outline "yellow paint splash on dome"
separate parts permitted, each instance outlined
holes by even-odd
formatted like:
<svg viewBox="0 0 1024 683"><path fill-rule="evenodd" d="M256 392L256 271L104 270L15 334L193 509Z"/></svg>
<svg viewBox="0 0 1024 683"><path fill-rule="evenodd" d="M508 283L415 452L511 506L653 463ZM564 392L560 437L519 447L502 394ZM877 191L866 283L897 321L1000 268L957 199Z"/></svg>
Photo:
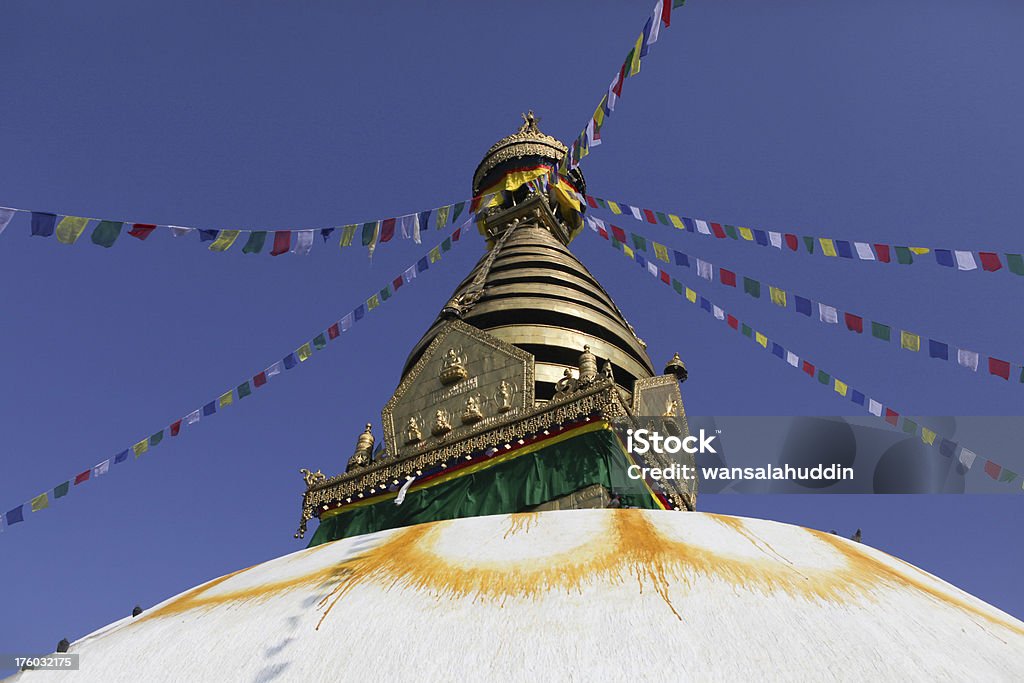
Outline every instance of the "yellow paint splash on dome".
<svg viewBox="0 0 1024 683"><path fill-rule="evenodd" d="M510 514L509 526L503 537L506 539L517 534L521 531L525 533L529 532L530 528L537 524L539 516L539 512L520 513Z"/></svg>

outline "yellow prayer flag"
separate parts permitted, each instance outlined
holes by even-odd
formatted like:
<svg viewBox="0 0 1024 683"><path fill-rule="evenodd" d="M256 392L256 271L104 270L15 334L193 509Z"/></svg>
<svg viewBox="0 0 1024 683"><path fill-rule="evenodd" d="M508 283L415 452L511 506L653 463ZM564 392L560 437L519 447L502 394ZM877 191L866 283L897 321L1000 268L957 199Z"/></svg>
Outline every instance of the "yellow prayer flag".
<svg viewBox="0 0 1024 683"><path fill-rule="evenodd" d="M644 35L642 32L637 39L632 54L632 61L630 67L629 76L633 76L640 72L640 55L643 47Z"/></svg>
<svg viewBox="0 0 1024 683"><path fill-rule="evenodd" d="M231 389L223 394L219 398L219 407L222 408L226 407L232 404L233 400L233 393Z"/></svg>
<svg viewBox="0 0 1024 683"><path fill-rule="evenodd" d="M209 249L211 251L218 251L223 252L230 248L236 240L240 233L240 230L220 230L216 239L210 244Z"/></svg>
<svg viewBox="0 0 1024 683"><path fill-rule="evenodd" d="M89 220L88 218L65 216L56 227L56 234L58 241L64 244L74 244L83 232Z"/></svg>
<svg viewBox="0 0 1024 683"><path fill-rule="evenodd" d="M608 206L612 213L616 215L621 215L622 211L620 207L615 201L607 200Z"/></svg>
<svg viewBox="0 0 1024 683"><path fill-rule="evenodd" d="M678 229L685 229L685 226L680 217L674 214L669 214L669 218L672 225Z"/></svg>
<svg viewBox="0 0 1024 683"><path fill-rule="evenodd" d="M440 249L439 247L435 247L429 251L429 263L435 263L441 259Z"/></svg>
<svg viewBox="0 0 1024 683"><path fill-rule="evenodd" d="M49 507L48 493L44 492L31 500L31 511L36 512Z"/></svg>
<svg viewBox="0 0 1024 683"><path fill-rule="evenodd" d="M785 291L773 286L769 286L770 298L772 302L779 306L783 307L787 307L787 295Z"/></svg>
<svg viewBox="0 0 1024 683"><path fill-rule="evenodd" d="M654 252L657 258L667 263L669 262L669 259L667 249L665 245L652 241Z"/></svg>
<svg viewBox="0 0 1024 683"><path fill-rule="evenodd" d="M827 256L833 257L837 257L837 254L833 240L828 238L819 238L823 253Z"/></svg>
<svg viewBox="0 0 1024 683"><path fill-rule="evenodd" d="M904 349L916 352L920 350L920 338L918 335L902 330L901 331L901 347Z"/></svg>
<svg viewBox="0 0 1024 683"><path fill-rule="evenodd" d="M310 358L312 354L312 349L309 341L300 347L297 351L297 356L300 362L303 362Z"/></svg>
<svg viewBox="0 0 1024 683"><path fill-rule="evenodd" d="M685 293L687 300L692 303L696 303L697 299L697 293L693 290L689 288L685 288Z"/></svg>
<svg viewBox="0 0 1024 683"><path fill-rule="evenodd" d="M934 443L936 437L936 433L926 427L922 427L921 438L924 443L930 445Z"/></svg>
<svg viewBox="0 0 1024 683"><path fill-rule="evenodd" d="M930 248L914 247L910 247L909 250L914 253L920 255L926 254L930 252Z"/></svg>
<svg viewBox="0 0 1024 683"><path fill-rule="evenodd" d="M342 227L341 230L341 237L339 245L340 248L351 246L356 230L359 227L355 224L350 224Z"/></svg>
<svg viewBox="0 0 1024 683"><path fill-rule="evenodd" d="M738 227L739 233L742 238L747 241L753 241L754 239L751 229L744 227Z"/></svg>
<svg viewBox="0 0 1024 683"><path fill-rule="evenodd" d="M766 336L759 332L755 332L755 339L758 344L767 349L767 344L768 340Z"/></svg>
<svg viewBox="0 0 1024 683"><path fill-rule="evenodd" d="M604 108L605 103L607 99L607 92L602 98L602 99L595 111L593 118L596 124L599 126L603 125L605 115Z"/></svg>
<svg viewBox="0 0 1024 683"><path fill-rule="evenodd" d="M623 249L625 253L629 258L634 259L635 259L635 254L633 250L629 246L624 244Z"/></svg>
<svg viewBox="0 0 1024 683"><path fill-rule="evenodd" d="M834 381L834 386L835 392L841 396L845 397L847 395L848 385L837 378Z"/></svg>
<svg viewBox="0 0 1024 683"><path fill-rule="evenodd" d="M134 453L136 458L148 451L149 446L148 439L144 439L133 446L132 449Z"/></svg>
<svg viewBox="0 0 1024 683"><path fill-rule="evenodd" d="M373 310L380 305L379 296L376 294L374 294L366 301L368 310Z"/></svg>

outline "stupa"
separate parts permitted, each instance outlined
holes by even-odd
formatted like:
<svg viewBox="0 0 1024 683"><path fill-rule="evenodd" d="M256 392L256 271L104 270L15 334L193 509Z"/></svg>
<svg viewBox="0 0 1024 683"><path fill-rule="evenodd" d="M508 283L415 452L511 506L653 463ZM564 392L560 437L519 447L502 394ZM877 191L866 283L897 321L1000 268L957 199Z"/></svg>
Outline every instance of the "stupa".
<svg viewBox="0 0 1024 683"><path fill-rule="evenodd" d="M759 680L1024 680L1024 623L939 579L873 548L834 535L779 523L695 512L696 488L681 482L635 481L624 474L635 458L624 448L614 425L655 417L684 434L688 429L679 386L687 371L677 354L657 376L644 345L605 290L568 249L581 224L583 175L558 172L566 147L540 131L529 115L521 129L489 149L473 178L474 195L488 198L475 207L488 249L408 356L399 385L382 411L382 450L368 422L348 463L337 463L333 477L303 469L306 484L299 537L314 517L320 522L306 549L211 581L71 643L69 652L81 654L80 672L25 671L13 680L142 681Z"/></svg>

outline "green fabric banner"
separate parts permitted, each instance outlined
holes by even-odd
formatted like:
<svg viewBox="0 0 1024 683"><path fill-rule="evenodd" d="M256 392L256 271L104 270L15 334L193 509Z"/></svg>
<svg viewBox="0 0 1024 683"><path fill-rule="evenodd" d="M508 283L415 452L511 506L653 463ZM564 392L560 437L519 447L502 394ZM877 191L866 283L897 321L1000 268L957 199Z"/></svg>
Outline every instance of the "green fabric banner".
<svg viewBox="0 0 1024 683"><path fill-rule="evenodd" d="M105 247L111 247L118 237L123 226L123 222L109 221L104 220L99 223L92 233L91 237L91 241L95 244Z"/></svg>
<svg viewBox="0 0 1024 683"><path fill-rule="evenodd" d="M309 547L335 540L382 530L447 519L520 512L594 484L601 484L621 497L623 507L658 509L643 483L627 476L628 461L616 436L610 430L600 430L575 437L476 472L418 491L410 491L402 505L396 505L394 497L330 517L320 524L310 542Z"/></svg>
<svg viewBox="0 0 1024 683"><path fill-rule="evenodd" d="M267 231L255 231L250 234L246 243L244 246L242 251L247 254L254 253L260 253L264 246L267 234Z"/></svg>

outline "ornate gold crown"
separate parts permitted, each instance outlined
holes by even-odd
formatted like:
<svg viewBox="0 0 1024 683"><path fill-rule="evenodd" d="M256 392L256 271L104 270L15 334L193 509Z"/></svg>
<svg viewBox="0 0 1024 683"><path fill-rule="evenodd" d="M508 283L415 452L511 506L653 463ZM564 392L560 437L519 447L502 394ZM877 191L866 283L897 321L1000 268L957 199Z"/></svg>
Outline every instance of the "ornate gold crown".
<svg viewBox="0 0 1024 683"><path fill-rule="evenodd" d="M489 149L475 171L473 181L473 193L475 197L481 190L480 184L487 174L498 165L512 159L534 156L546 157L557 164L561 162L568 150L564 144L555 138L542 133L537 126L538 119L532 110L523 115L524 122L517 132L500 140Z"/></svg>

